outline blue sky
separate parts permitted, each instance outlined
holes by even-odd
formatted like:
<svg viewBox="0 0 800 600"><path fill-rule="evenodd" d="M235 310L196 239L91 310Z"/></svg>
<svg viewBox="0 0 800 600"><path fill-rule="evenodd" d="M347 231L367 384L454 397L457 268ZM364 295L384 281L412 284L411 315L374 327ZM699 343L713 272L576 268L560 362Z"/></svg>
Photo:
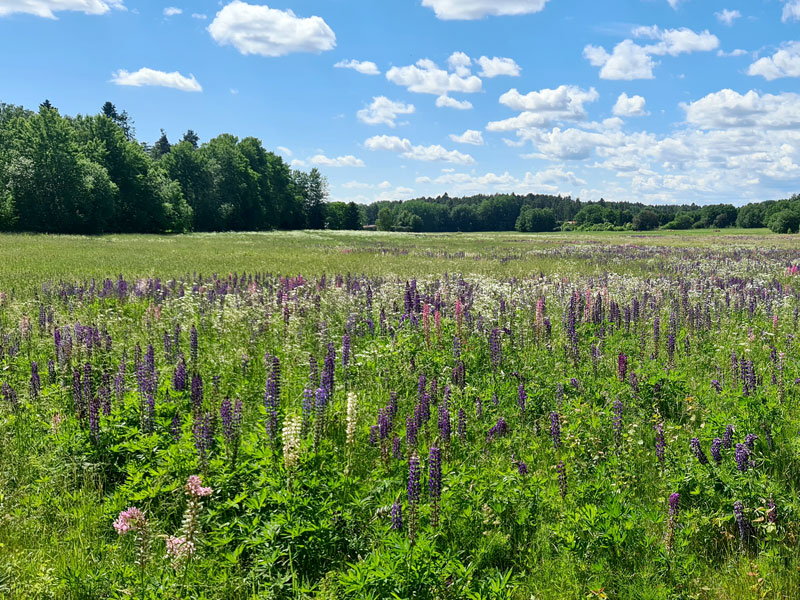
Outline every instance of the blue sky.
<svg viewBox="0 0 800 600"><path fill-rule="evenodd" d="M744 202L783 197L800 191L800 0L626 0L610 2L551 0L275 0L267 5L250 2L103 0L0 0L0 101L34 108L46 97L65 114L96 113L106 99L131 113L139 140L154 142L162 127L173 142L191 127L205 140L224 132L255 136L298 168L317 167L328 177L332 199L362 202L429 195L507 192L572 194L581 198L669 203Z"/></svg>

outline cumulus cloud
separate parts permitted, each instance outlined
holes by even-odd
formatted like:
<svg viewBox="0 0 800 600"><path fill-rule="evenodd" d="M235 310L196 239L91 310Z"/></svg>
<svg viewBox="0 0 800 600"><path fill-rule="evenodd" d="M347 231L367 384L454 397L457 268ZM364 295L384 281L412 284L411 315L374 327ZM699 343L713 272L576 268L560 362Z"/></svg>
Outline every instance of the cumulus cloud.
<svg viewBox="0 0 800 600"><path fill-rule="evenodd" d="M476 61L482 70L479 74L482 77L491 78L499 76L504 76L519 77L521 70L520 66L511 58L497 57L490 58L482 56Z"/></svg>
<svg viewBox="0 0 800 600"><path fill-rule="evenodd" d="M616 45L610 55L603 47L588 45L584 48L583 54L593 67L601 67L599 75L601 79L620 80L653 79L653 69L657 64L642 46L637 45L631 40L624 40Z"/></svg>
<svg viewBox="0 0 800 600"><path fill-rule="evenodd" d="M717 56L722 57L737 57L747 55L748 53L745 49L735 49L729 52L726 52L721 49L717 51Z"/></svg>
<svg viewBox="0 0 800 600"><path fill-rule="evenodd" d="M644 116L648 114L645 110L646 101L644 97L637 95L629 97L624 91L618 98L612 110L613 114L620 116L630 117L637 116Z"/></svg>
<svg viewBox="0 0 800 600"><path fill-rule="evenodd" d="M616 45L611 54L601 46L588 45L584 48L583 55L593 66L600 67L600 79L619 80L652 79L654 67L658 64L651 56L678 56L679 54L713 50L719 47L719 39L707 30L698 33L686 28L664 30L656 26L638 27L633 30L634 37L647 37L658 42L642 46L629 39L624 40Z"/></svg>
<svg viewBox="0 0 800 600"><path fill-rule="evenodd" d="M459 110L468 110L473 108L472 103L466 100L459 101L450 97L446 95L441 96L437 97L436 104L437 107L446 107L453 108Z"/></svg>
<svg viewBox="0 0 800 600"><path fill-rule="evenodd" d="M739 10L735 10L723 9L722 11L714 13L718 21L730 27L734 22L734 21L742 16Z"/></svg>
<svg viewBox="0 0 800 600"><path fill-rule="evenodd" d="M454 52L447 60L449 68L460 77L468 77L471 73L471 65L472 61L469 56L462 52Z"/></svg>
<svg viewBox="0 0 800 600"><path fill-rule="evenodd" d="M332 167L336 168L341 167L365 167L364 161L351 155L341 156L334 158L330 158L322 154L319 154L311 157L310 162L315 165L326 167Z"/></svg>
<svg viewBox="0 0 800 600"><path fill-rule="evenodd" d="M408 139L395 136L380 135L367 139L364 144L366 148L372 151L384 150L397 153L406 158L428 162L439 161L460 164L474 164L474 160L471 156L454 150L449 151L439 145L424 146L412 144Z"/></svg>
<svg viewBox="0 0 800 600"><path fill-rule="evenodd" d="M183 9L176 7L167 7L163 9L163 14L165 17L169 17L173 16L180 15L183 13Z"/></svg>
<svg viewBox="0 0 800 600"><path fill-rule="evenodd" d="M748 75L755 76L761 76L770 81L780 78L789 77L800 77L800 42L790 42L770 57L763 57L751 64L748 70Z"/></svg>
<svg viewBox="0 0 800 600"><path fill-rule="evenodd" d="M304 18L298 17L289 9L284 11L270 8L264 5L252 5L240 0L235 0L218 11L208 30L214 40L221 45L231 45L244 55L254 54L271 57L276 57L295 52L311 52L318 53L333 49L336 44L336 37L333 31L321 17L315 16Z"/></svg>
<svg viewBox="0 0 800 600"><path fill-rule="evenodd" d="M529 111L541 114L545 113L555 118L585 118L586 114L583 104L596 101L599 97L597 90L592 87L588 91L577 86L567 85L562 85L557 88L551 89L546 88L538 91L534 91L524 95L519 93L517 89L513 88L499 97L499 102L515 110Z"/></svg>
<svg viewBox="0 0 800 600"><path fill-rule="evenodd" d="M346 68L355 70L360 73L368 75L380 75L380 71L375 63L370 61L346 60L337 62L334 66L336 68Z"/></svg>
<svg viewBox="0 0 800 600"><path fill-rule="evenodd" d="M131 72L121 69L112 74L111 82L117 85L141 87L142 86L156 86L172 88L188 92L201 92L203 89L192 73L187 77L176 71L172 72L167 72L155 70L148 68L142 68L137 71Z"/></svg>
<svg viewBox="0 0 800 600"><path fill-rule="evenodd" d="M458 143L468 144L480 146L484 144L484 140L480 131L467 129L462 135L450 134L450 139Z"/></svg>
<svg viewBox="0 0 800 600"><path fill-rule="evenodd" d="M366 108L359 110L357 114L358 119L365 124L374 125L385 124L393 128L396 126L395 121L398 115L407 114L411 114L415 112L415 107L411 104L405 104L401 102L393 101L384 96L374 97L372 103Z"/></svg>
<svg viewBox="0 0 800 600"><path fill-rule="evenodd" d="M438 96L444 96L450 92L473 93L481 91L482 87L481 79L465 70L463 64L456 65L463 75L459 75L451 65L451 71L447 71L439 67L431 59L421 59L413 65L390 68L386 75L388 80L398 85L405 87L411 92L431 94ZM455 58L463 53L454 53L448 61L450 65Z"/></svg>
<svg viewBox="0 0 800 600"><path fill-rule="evenodd" d="M0 17L16 13L29 14L45 18L56 19L55 12L68 11L80 12L92 15L104 14L113 9L125 9L123 2L119 0L3 0L0 4Z"/></svg>
<svg viewBox="0 0 800 600"><path fill-rule="evenodd" d="M782 22L786 23L787 22L800 20L800 0L788 0L783 8L782 15Z"/></svg>
<svg viewBox="0 0 800 600"><path fill-rule="evenodd" d="M519 15L541 12L548 0L423 0L422 5L433 9L438 18L444 20L471 20L480 19L486 16Z"/></svg>
<svg viewBox="0 0 800 600"><path fill-rule="evenodd" d="M289 148L282 146L277 146L277 150L281 152L283 154L288 157L292 157L293 153Z"/></svg>
<svg viewBox="0 0 800 600"><path fill-rule="evenodd" d="M760 94L752 89L743 95L729 89L723 89L690 103L682 103L681 106L686 113L687 122L703 129L753 128L770 129L800 129L800 95L795 93Z"/></svg>

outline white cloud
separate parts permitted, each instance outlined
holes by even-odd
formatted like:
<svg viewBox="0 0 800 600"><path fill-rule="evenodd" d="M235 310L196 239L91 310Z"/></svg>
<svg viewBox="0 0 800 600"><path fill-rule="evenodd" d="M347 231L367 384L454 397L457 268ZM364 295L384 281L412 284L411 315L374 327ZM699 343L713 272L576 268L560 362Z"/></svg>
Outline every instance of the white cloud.
<svg viewBox="0 0 800 600"><path fill-rule="evenodd" d="M629 97L624 91L619 97L612 110L613 114L620 116L632 117L635 116L644 116L648 114L645 110L646 101L644 97L637 95Z"/></svg>
<svg viewBox="0 0 800 600"><path fill-rule="evenodd" d="M380 71L375 63L370 61L365 61L351 60L347 61L343 60L336 63L333 67L340 68L346 68L355 70L360 73L368 75L380 75Z"/></svg>
<svg viewBox="0 0 800 600"><path fill-rule="evenodd" d="M384 96L374 97L372 103L366 108L359 110L357 114L358 119L365 124L374 125L385 124L393 128L396 126L395 121L398 115L405 114L411 114L415 112L415 105L393 101Z"/></svg>
<svg viewBox="0 0 800 600"><path fill-rule="evenodd" d="M686 113L687 122L703 129L757 128L762 129L800 129L800 95L795 93L767 94L761 95L752 89L743 95L729 89L723 89L694 102L680 104Z"/></svg>
<svg viewBox="0 0 800 600"><path fill-rule="evenodd" d="M604 48L591 45L587 45L582 53L592 66L602 67L599 75L601 79L618 80L653 79L653 68L657 65L644 48L636 44L631 40L624 40L615 46L611 55Z"/></svg>
<svg viewBox="0 0 800 600"><path fill-rule="evenodd" d="M125 9L123 2L119 0L3 0L0 4L0 17L15 13L25 13L45 18L56 19L55 12L72 11L93 15L105 14L112 9Z"/></svg>
<svg viewBox="0 0 800 600"><path fill-rule="evenodd" d="M559 118L580 119L585 118L586 114L583 104L594 102L600 97L595 87L585 90L577 86L562 85L554 89L547 88L522 95L514 88L500 96L499 102L515 110L528 111L547 115L553 118Z"/></svg>
<svg viewBox="0 0 800 600"><path fill-rule="evenodd" d="M658 41L658 43L642 46L629 39L624 40L616 45L610 55L603 47L588 45L584 48L583 55L593 66L601 67L600 79L618 80L653 79L653 69L658 63L653 60L652 56L678 56L679 54L713 50L719 47L719 39L707 30L697 33L687 28L663 30L656 26L649 27L638 27L633 30L633 35L637 37L647 37Z"/></svg>
<svg viewBox="0 0 800 600"><path fill-rule="evenodd" d="M438 18L444 20L473 20L482 18L486 16L519 15L540 12L548 0L423 0L422 5L433 9Z"/></svg>
<svg viewBox="0 0 800 600"><path fill-rule="evenodd" d="M212 38L221 45L232 45L244 55L254 54L272 57L280 56L295 52L313 52L317 53L330 50L336 46L336 35L321 17L315 16L304 18L297 17L291 10L284 11L270 8L264 5L252 5L238 0L234 0L219 11L208 28Z"/></svg>
<svg viewBox="0 0 800 600"><path fill-rule="evenodd" d="M373 187L373 185L368 183L356 181L354 180L349 182L345 183L340 186L345 189L369 189Z"/></svg>
<svg viewBox="0 0 800 600"><path fill-rule="evenodd" d="M729 52L726 52L721 49L717 51L717 56L722 57L737 57L747 55L748 53L745 49L735 49Z"/></svg>
<svg viewBox="0 0 800 600"><path fill-rule="evenodd" d="M474 164L474 160L471 156L454 150L449 151L439 145L424 146L412 144L409 139L392 136L381 135L367 139L364 144L366 148L372 151L385 150L398 153L406 158L429 162L440 161L459 164Z"/></svg>
<svg viewBox="0 0 800 600"><path fill-rule="evenodd" d="M291 167L293 168L297 168L304 167L307 165L306 161L299 159L293 159L291 163Z"/></svg>
<svg viewBox="0 0 800 600"><path fill-rule="evenodd" d="M678 56L679 54L715 50L719 45L719 39L707 30L697 33L687 28L663 30L656 26L638 27L632 31L635 37L646 37L660 41L658 44L646 46L645 49L649 54Z"/></svg>
<svg viewBox="0 0 800 600"><path fill-rule="evenodd" d="M183 9L176 7L167 7L163 9L163 14L165 17L169 17L173 16L180 15L183 13Z"/></svg>
<svg viewBox="0 0 800 600"><path fill-rule="evenodd" d="M770 57L764 57L751 64L747 73L752 76L761 76L770 81L780 78L787 77L800 77L800 42L790 42Z"/></svg>
<svg viewBox="0 0 800 600"><path fill-rule="evenodd" d="M462 52L454 52L448 59L448 67L460 77L468 77L471 73L471 65L472 61L469 56Z"/></svg>
<svg viewBox="0 0 800 600"><path fill-rule="evenodd" d="M378 185L378 188L381 189L388 189L392 187L391 183L387 181L384 181Z"/></svg>
<svg viewBox="0 0 800 600"><path fill-rule="evenodd" d="M782 22L786 23L793 20L800 20L800 0L788 0L784 6L782 13Z"/></svg>
<svg viewBox="0 0 800 600"><path fill-rule="evenodd" d="M172 88L188 92L201 92L203 89L192 73L187 77L176 71L169 73L148 68L142 68L132 73L121 69L112 74L111 82L118 85L139 87L144 86L156 86Z"/></svg>
<svg viewBox="0 0 800 600"><path fill-rule="evenodd" d="M191 17L198 20L204 20L208 19L206 14L198 13L192 13Z"/></svg>
<svg viewBox="0 0 800 600"><path fill-rule="evenodd" d="M739 10L733 10L723 9L722 11L714 13L718 21L728 26L732 25L734 21L742 16Z"/></svg>
<svg viewBox="0 0 800 600"><path fill-rule="evenodd" d="M458 143L475 145L480 146L484 144L484 140L480 131L467 129L462 135L449 134L450 139Z"/></svg>
<svg viewBox="0 0 800 600"><path fill-rule="evenodd" d="M436 103L435 103L437 107L446 107L453 108L459 110L468 110L474 108L471 102L465 100L463 101L459 101L450 97L446 95L441 96L437 97Z"/></svg>
<svg viewBox="0 0 800 600"><path fill-rule="evenodd" d="M411 92L431 94L439 96L445 95L449 92L476 93L482 90L482 80L474 75L467 74L462 76L454 72L449 72L439 68L431 59L420 59L416 64L402 67L393 67L385 74L388 80L398 85L405 87Z"/></svg>
<svg viewBox="0 0 800 600"><path fill-rule="evenodd" d="M476 61L482 69L479 75L482 77L491 78L499 76L504 76L519 77L521 70L520 66L512 59L510 58L496 57L490 58L482 56Z"/></svg>
<svg viewBox="0 0 800 600"><path fill-rule="evenodd" d="M326 167L338 168L339 167L356 167L358 168L365 167L364 161L351 155L336 157L338 158L330 158L321 154L311 157L310 162L315 165Z"/></svg>
<svg viewBox="0 0 800 600"><path fill-rule="evenodd" d="M277 146L277 150L281 152L283 154L288 157L292 157L293 153L289 148L282 146Z"/></svg>

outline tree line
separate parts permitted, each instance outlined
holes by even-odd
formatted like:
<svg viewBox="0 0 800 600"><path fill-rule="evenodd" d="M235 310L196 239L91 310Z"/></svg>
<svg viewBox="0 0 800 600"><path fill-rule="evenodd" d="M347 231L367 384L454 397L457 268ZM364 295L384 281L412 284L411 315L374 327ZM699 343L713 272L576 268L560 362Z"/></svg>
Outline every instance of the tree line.
<svg viewBox="0 0 800 600"><path fill-rule="evenodd" d="M222 134L201 145L197 134L189 129L177 143L170 143L165 132L153 145L136 141L134 125L128 114L106 101L98 115L67 117L45 100L36 113L18 106L0 104L0 230L63 233L145 232L166 232L361 227L361 213L356 205L327 205L328 183L316 168L308 172L293 169L279 156L265 149L259 139Z"/></svg>
<svg viewBox="0 0 800 600"><path fill-rule="evenodd" d="M364 205L328 201L327 179L315 168L308 172L293 169L255 137L238 138L226 132L200 145L198 135L189 129L176 144L170 142L165 131L153 145L136 141L134 123L128 114L107 101L97 115L65 117L46 100L35 113L22 107L0 103L0 231L20 231L93 234L108 232L162 233L166 232L291 229L360 229L365 224L381 230L429 232L470 231L638 230L743 227L748 228L767 227L779 233L797 232L800 227L800 197L751 204L738 208L730 204L659 206L622 202L584 202L569 196L534 194L502 194L461 197L439 196Z"/></svg>
<svg viewBox="0 0 800 600"><path fill-rule="evenodd" d="M800 195L795 195L788 199L753 203L738 208L731 204L695 205L646 205L641 203L609 202L602 199L596 202L583 202L570 196L530 194L526 195L504 194L451 197L446 194L435 198L419 198L407 201L379 202L367 206L365 212L366 222L375 224L378 230L441 232L454 231L496 231L547 232L556 230L609 231L671 229L769 228L778 233L797 233L800 226Z"/></svg>

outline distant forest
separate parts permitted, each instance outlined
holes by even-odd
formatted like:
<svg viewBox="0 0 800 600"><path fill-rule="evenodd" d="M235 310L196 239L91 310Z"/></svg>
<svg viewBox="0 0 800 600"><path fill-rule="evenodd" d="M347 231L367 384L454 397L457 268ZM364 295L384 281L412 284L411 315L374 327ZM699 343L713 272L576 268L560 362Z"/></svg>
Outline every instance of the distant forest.
<svg viewBox="0 0 800 600"><path fill-rule="evenodd" d="M137 142L132 118L107 101L96 116L63 116L46 100L36 112L0 102L0 231L98 234L107 232L156 233L198 231L242 231L284 229L358 229L369 225L381 230L425 232L475 231L636 230L744 227L753 228L768 227L777 233L796 233L800 227L800 194L788 199L749 204L739 208L729 204L705 205L651 205L607 201L585 202L568 196L499 194L460 198L445 196L364 205L328 201L327 179L315 168L308 172L291 169L279 155L265 149L260 139L222 134L201 145L197 134L190 129L174 144L164 132L153 145Z"/></svg>

